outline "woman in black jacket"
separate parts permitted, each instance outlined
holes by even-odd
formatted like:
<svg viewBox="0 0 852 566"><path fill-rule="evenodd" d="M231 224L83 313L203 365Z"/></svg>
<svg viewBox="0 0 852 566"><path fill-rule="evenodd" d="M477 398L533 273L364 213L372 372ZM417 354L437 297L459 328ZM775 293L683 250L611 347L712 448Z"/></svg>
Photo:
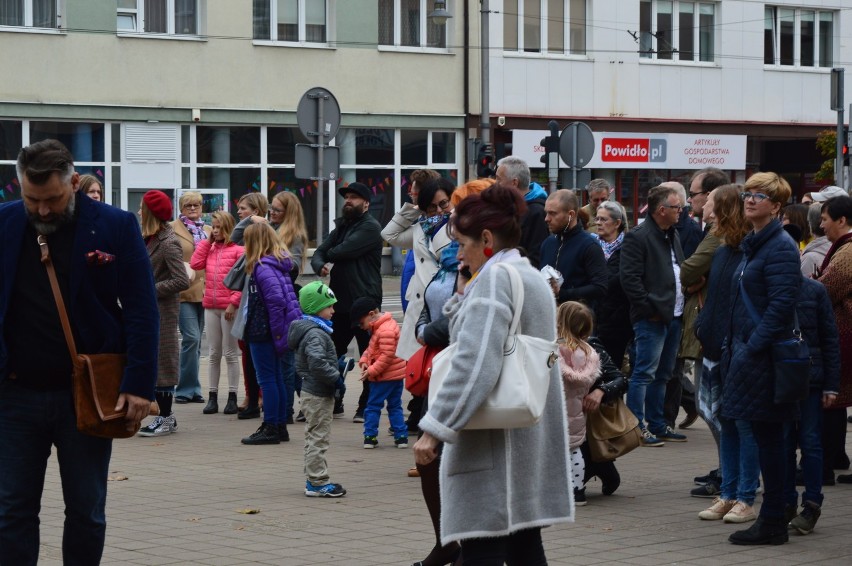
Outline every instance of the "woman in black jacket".
<svg viewBox="0 0 852 566"><path fill-rule="evenodd" d="M597 208L595 221L597 225L596 237L604 252L608 275L606 296L597 302L595 310L596 324L596 334L615 363L616 367L621 368L626 349L633 336L633 328L629 316L630 304L622 288L620 280L620 269L621 247L626 229L626 214L623 207L617 202L605 201Z"/></svg>

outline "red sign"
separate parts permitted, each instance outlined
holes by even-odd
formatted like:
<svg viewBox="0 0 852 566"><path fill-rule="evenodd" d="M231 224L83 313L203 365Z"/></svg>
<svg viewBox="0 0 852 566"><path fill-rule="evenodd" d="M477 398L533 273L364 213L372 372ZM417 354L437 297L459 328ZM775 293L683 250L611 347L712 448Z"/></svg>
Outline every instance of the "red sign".
<svg viewBox="0 0 852 566"><path fill-rule="evenodd" d="M606 162L648 162L650 153L649 150L650 140L647 138L643 139L629 138L603 138L601 141L601 161Z"/></svg>

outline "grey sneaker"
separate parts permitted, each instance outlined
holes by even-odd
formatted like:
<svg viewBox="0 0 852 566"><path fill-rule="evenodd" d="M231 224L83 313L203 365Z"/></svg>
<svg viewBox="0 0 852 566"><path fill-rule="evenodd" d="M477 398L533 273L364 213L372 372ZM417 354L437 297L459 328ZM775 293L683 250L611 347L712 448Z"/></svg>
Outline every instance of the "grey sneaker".
<svg viewBox="0 0 852 566"><path fill-rule="evenodd" d="M146 426L141 428L138 433L139 436L148 437L164 436L176 431L177 425L173 415L169 417L156 416L153 421Z"/></svg>
<svg viewBox="0 0 852 566"><path fill-rule="evenodd" d="M802 510L797 516L790 521L790 526L803 535L811 534L821 514L821 507L815 503L807 500L803 505Z"/></svg>

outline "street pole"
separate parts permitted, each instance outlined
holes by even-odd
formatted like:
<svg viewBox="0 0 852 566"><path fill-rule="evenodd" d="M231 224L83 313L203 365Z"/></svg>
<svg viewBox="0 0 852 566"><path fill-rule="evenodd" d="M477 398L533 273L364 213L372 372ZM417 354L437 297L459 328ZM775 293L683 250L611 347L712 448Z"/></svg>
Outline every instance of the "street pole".
<svg viewBox="0 0 852 566"><path fill-rule="evenodd" d="M480 123L481 139L483 144L491 144L490 108L489 105L489 59L490 55L489 0L481 0L481 37L480 41L481 47L481 119Z"/></svg>
<svg viewBox="0 0 852 566"><path fill-rule="evenodd" d="M842 151L845 140L843 139L844 131L844 111L842 107L837 112L836 157L836 174L835 179L837 187L845 188L843 167L844 157ZM850 105L850 114L852 117L852 105Z"/></svg>
<svg viewBox="0 0 852 566"><path fill-rule="evenodd" d="M844 123L844 68L840 67L831 69L831 74L830 103L831 109L837 112L836 150L835 171L835 185L842 188L845 187L844 181L843 164L844 160L842 150L844 143L843 137Z"/></svg>

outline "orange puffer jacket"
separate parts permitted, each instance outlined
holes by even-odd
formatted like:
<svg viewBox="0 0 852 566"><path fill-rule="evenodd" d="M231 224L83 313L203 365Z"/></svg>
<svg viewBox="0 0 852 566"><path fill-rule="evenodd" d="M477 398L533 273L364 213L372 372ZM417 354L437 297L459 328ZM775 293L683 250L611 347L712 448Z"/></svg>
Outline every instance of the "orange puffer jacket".
<svg viewBox="0 0 852 566"><path fill-rule="evenodd" d="M406 361L396 356L396 351L400 335L400 329L398 324L387 311L371 324L371 338L368 347L360 358L360 362L367 365L367 381L390 381L401 380L405 378Z"/></svg>

